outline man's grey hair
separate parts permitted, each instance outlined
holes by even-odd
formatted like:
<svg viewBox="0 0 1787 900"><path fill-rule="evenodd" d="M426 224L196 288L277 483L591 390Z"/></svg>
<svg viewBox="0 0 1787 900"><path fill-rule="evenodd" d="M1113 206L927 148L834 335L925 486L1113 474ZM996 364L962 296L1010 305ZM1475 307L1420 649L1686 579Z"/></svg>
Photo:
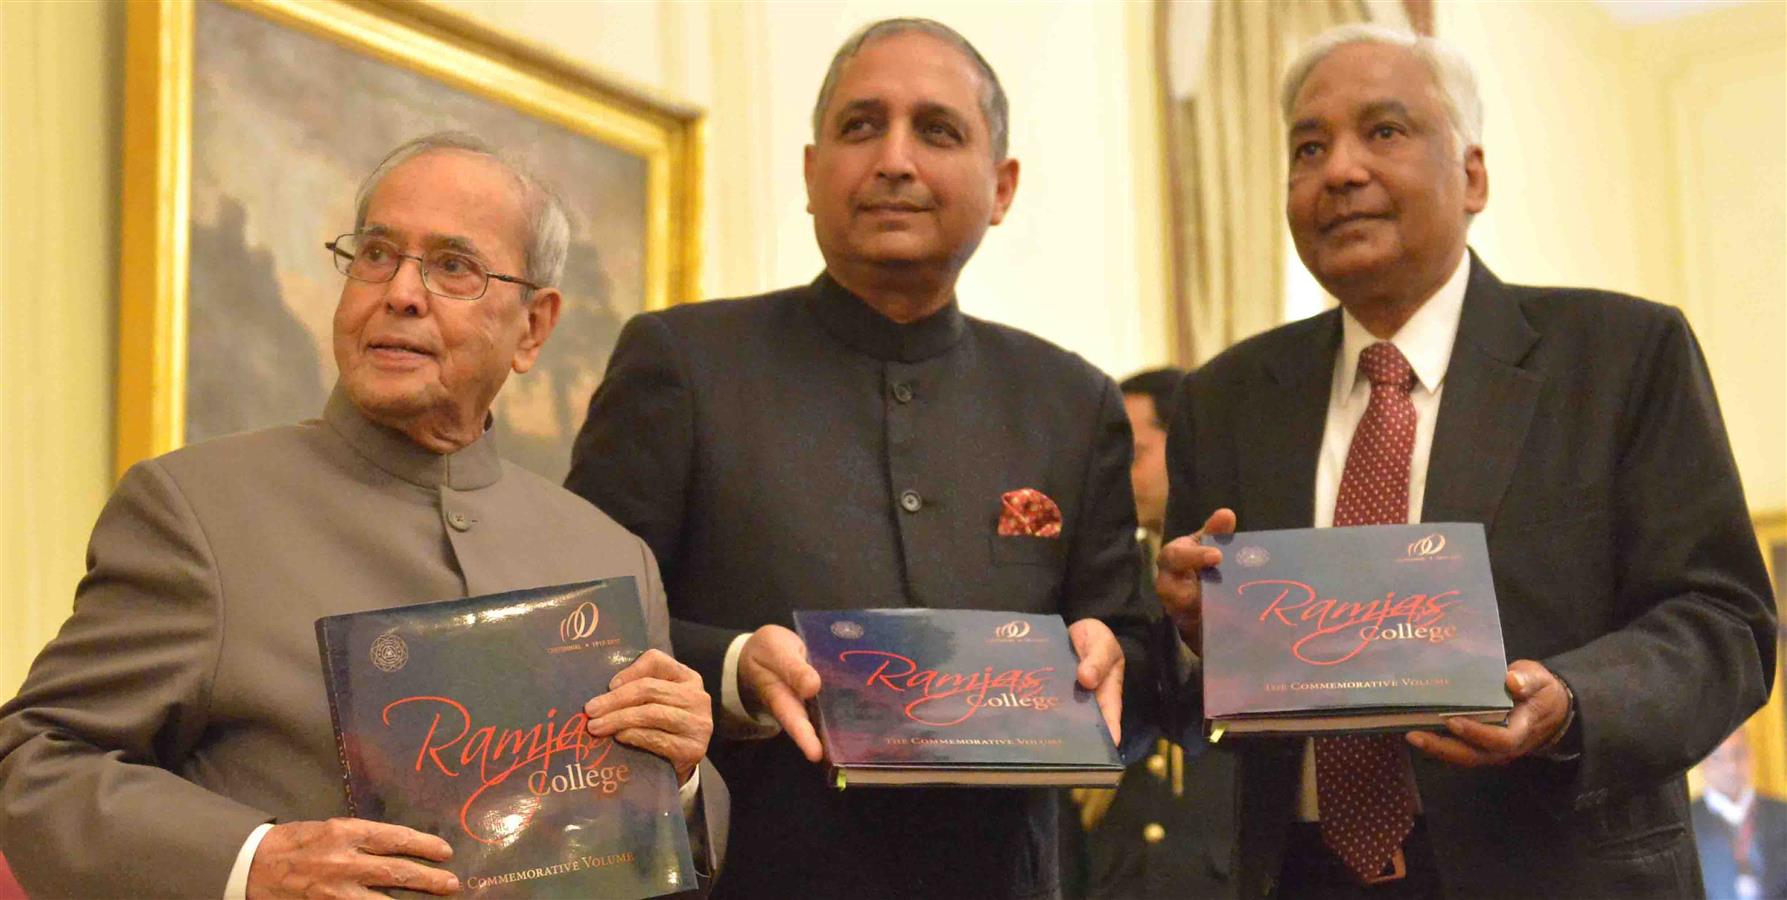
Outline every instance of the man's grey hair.
<svg viewBox="0 0 1787 900"><path fill-rule="evenodd" d="M815 142L819 141L823 126L823 118L837 86L844 66L872 41L910 32L923 33L944 41L962 52L977 67L982 79L980 106L988 128L993 157L996 162L1005 159L1008 151L1009 108L1006 95L996 74L988 62L966 38L949 26L927 18L906 17L880 20L862 27L843 42L832 58L812 112L812 124Z"/></svg>
<svg viewBox="0 0 1787 900"><path fill-rule="evenodd" d="M355 231L363 229L373 192L389 173L407 161L432 152L449 151L473 154L494 161L515 179L523 194L522 203L526 218L526 232L523 236L524 262L523 279L543 287L557 286L563 274L570 236L570 225L563 201L547 182L478 136L466 132L442 131L416 138L396 147L360 185L355 197ZM533 292L524 290L524 300Z"/></svg>
<svg viewBox="0 0 1787 900"><path fill-rule="evenodd" d="M1290 124L1296 98L1313 69L1337 49L1354 44L1380 44L1408 49L1429 70L1439 91L1451 128L1457 154L1461 157L1472 147L1482 147L1483 113L1475 76L1469 61L1455 47L1439 39L1374 24L1347 24L1324 31L1304 46L1287 70L1282 83L1281 104L1286 124Z"/></svg>

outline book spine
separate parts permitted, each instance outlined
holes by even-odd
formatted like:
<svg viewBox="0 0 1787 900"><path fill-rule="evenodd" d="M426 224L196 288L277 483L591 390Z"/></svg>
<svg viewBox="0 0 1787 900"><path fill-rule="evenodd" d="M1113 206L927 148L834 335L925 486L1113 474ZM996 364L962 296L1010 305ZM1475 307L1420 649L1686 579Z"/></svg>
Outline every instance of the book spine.
<svg viewBox="0 0 1787 900"><path fill-rule="evenodd" d="M827 720L823 712L823 706L816 697L806 702L807 712L814 725L822 746L823 762L828 766L829 780L837 790L843 790L846 786L843 769L835 763L832 757L833 742Z"/></svg>
<svg viewBox="0 0 1787 900"><path fill-rule="evenodd" d="M341 695L352 689L345 683L345 672L337 671L338 662L344 669L348 664L342 648L338 648L327 619L318 619L315 625L319 646L322 650L322 666L329 709L342 776L343 788L350 817L359 818L352 786L352 777L346 740L346 726L341 717Z"/></svg>

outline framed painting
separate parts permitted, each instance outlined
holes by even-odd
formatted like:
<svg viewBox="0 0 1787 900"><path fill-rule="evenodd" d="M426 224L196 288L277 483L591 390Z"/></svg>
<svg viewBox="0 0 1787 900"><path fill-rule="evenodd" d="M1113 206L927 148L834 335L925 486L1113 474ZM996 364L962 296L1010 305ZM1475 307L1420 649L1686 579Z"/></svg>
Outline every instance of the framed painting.
<svg viewBox="0 0 1787 900"><path fill-rule="evenodd" d="M1774 690L1764 707L1689 773L1695 836L1708 896L1779 896L1787 861L1787 751L1787 716L1783 707L1783 675L1787 675L1787 629L1777 641L1777 669ZM1787 509L1754 516L1757 538L1775 596L1778 615L1787 599Z"/></svg>
<svg viewBox="0 0 1787 900"><path fill-rule="evenodd" d="M317 417L335 380L329 323L342 283L322 243L352 229L354 190L389 150L411 138L445 129L476 133L538 172L564 196L573 222L561 320L534 371L511 379L493 408L495 437L502 456L558 481L568 468L570 447L622 324L633 313L697 298L702 119L699 111L634 90L562 59L425 4L369 0L142 0L128 9L116 462L119 475L134 462L207 437Z"/></svg>

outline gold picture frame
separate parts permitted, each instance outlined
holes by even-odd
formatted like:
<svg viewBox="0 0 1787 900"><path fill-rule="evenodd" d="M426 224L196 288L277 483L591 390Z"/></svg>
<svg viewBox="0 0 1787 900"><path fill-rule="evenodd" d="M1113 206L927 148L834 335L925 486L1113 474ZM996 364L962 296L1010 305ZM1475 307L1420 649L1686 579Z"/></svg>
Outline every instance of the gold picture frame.
<svg viewBox="0 0 1787 900"><path fill-rule="evenodd" d="M1787 699L1787 689L1782 686L1787 669L1787 641L1777 641L1777 654L1784 654L1777 661L1775 688L1764 707L1746 724L1756 765L1756 783L1758 791L1778 799L1787 799ZM1787 623L1787 509L1753 516L1758 542L1774 590L1777 615Z"/></svg>
<svg viewBox="0 0 1787 900"><path fill-rule="evenodd" d="M617 315L698 299L700 263L699 228L704 118L699 110L623 84L554 54L501 35L458 15L420 3L371 0L141 0L130 4L127 15L120 306L115 459L118 476L135 462L177 448L188 440L189 327L192 269L194 158L195 23L201 16L250 15L254 23L323 42L316 47L346 49L357 60L413 74L442 91L463 95L588 140L592 147L643 161L642 252L629 265L628 283L641 289ZM317 247L334 234L316 234Z"/></svg>
<svg viewBox="0 0 1787 900"><path fill-rule="evenodd" d="M1778 631L1775 687L1764 704L1741 727L1748 739L1754 767L1752 778L1757 793L1779 800L1787 800L1787 689L1783 685L1787 671L1787 625ZM1787 623L1787 510L1776 510L1751 516L1757 540L1775 595L1777 615L1783 623ZM1698 798L1704 789L1703 764L1698 764L1689 771L1688 779L1691 794Z"/></svg>

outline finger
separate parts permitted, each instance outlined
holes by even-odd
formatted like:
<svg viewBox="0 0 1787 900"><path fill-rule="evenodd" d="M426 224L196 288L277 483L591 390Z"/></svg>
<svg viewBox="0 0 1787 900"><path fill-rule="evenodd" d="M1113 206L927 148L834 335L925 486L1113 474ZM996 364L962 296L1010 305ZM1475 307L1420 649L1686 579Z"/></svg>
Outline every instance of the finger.
<svg viewBox="0 0 1787 900"><path fill-rule="evenodd" d="M699 682L699 674L689 667L677 661L667 654L654 648L648 650L637 659L614 676L608 687L612 690L633 681L643 678L654 678L670 681L686 681L692 677Z"/></svg>
<svg viewBox="0 0 1787 900"><path fill-rule="evenodd" d="M1095 691L1095 698L1112 737L1113 742L1120 745L1121 741L1121 726L1123 674L1122 666L1118 666L1112 673Z"/></svg>
<svg viewBox="0 0 1787 900"><path fill-rule="evenodd" d="M362 827L362 832L354 844L359 849L370 854L388 856L411 856L438 862L444 862L452 858L453 852L451 846L442 838L402 826L364 820L346 820Z"/></svg>
<svg viewBox="0 0 1787 900"><path fill-rule="evenodd" d="M1498 764L1500 760L1483 751L1455 738L1427 732L1411 732L1407 734L1408 742L1423 753L1453 765L1467 768Z"/></svg>
<svg viewBox="0 0 1787 900"><path fill-rule="evenodd" d="M819 762L823 757L823 747L807 714L804 702L786 685L778 681L770 680L760 685L758 690L764 704L787 734L810 762Z"/></svg>
<svg viewBox="0 0 1787 900"><path fill-rule="evenodd" d="M1197 533L1199 537L1206 535L1234 534L1237 520L1235 514L1230 508L1218 508L1209 516L1204 524Z"/></svg>
<svg viewBox="0 0 1787 900"><path fill-rule="evenodd" d="M1107 626L1097 619L1082 619L1074 623L1069 629L1070 642L1080 661L1076 670L1076 679L1081 687L1091 690L1096 689L1107 677L1112 667L1121 663L1123 658L1121 647Z"/></svg>
<svg viewBox="0 0 1787 900"><path fill-rule="evenodd" d="M364 887L402 889L438 895L448 895L460 891L460 882L451 872L428 866L409 860L391 857L380 857L365 867L357 879Z"/></svg>
<svg viewBox="0 0 1787 900"><path fill-rule="evenodd" d="M1182 579L1195 581L1202 570L1220 564L1223 551L1213 546L1207 546L1199 543L1194 535L1176 539L1163 546L1157 560L1158 573Z"/></svg>
<svg viewBox="0 0 1787 900"><path fill-rule="evenodd" d="M1517 700L1531 698L1554 686L1561 688L1556 676L1541 664L1531 660L1515 660L1509 667L1506 682L1506 687L1510 696Z"/></svg>
<svg viewBox="0 0 1787 900"><path fill-rule="evenodd" d="M805 643L797 634L782 626L770 625L760 628L750 639L741 658L741 667L754 664L768 670L803 699L816 696L820 688L819 674L807 661L807 649Z"/></svg>
<svg viewBox="0 0 1787 900"><path fill-rule="evenodd" d="M1506 726L1487 725L1461 716L1448 717L1445 721L1446 728L1453 737L1475 748L1491 755L1504 756L1517 755L1526 742L1530 713L1518 707L1509 717Z"/></svg>
<svg viewBox="0 0 1787 900"><path fill-rule="evenodd" d="M711 728L711 723L706 717L698 717L684 709L660 704L649 704L617 710L590 722L589 730L592 735L599 737L610 735L627 728L645 728L705 738L704 732Z"/></svg>
<svg viewBox="0 0 1787 900"><path fill-rule="evenodd" d="M627 728L614 735L616 741L664 758L680 769L698 763L702 755L703 745L682 736L648 728Z"/></svg>
<svg viewBox="0 0 1787 900"><path fill-rule="evenodd" d="M592 699L585 706L585 712L592 720L619 709L648 704L661 704L687 709L710 705L712 699L697 686L655 678L641 678Z"/></svg>
<svg viewBox="0 0 1787 900"><path fill-rule="evenodd" d="M779 681L790 689L794 695L803 700L816 696L820 689L820 677L816 670L805 660L804 644L798 655L791 653L779 653L762 663Z"/></svg>

